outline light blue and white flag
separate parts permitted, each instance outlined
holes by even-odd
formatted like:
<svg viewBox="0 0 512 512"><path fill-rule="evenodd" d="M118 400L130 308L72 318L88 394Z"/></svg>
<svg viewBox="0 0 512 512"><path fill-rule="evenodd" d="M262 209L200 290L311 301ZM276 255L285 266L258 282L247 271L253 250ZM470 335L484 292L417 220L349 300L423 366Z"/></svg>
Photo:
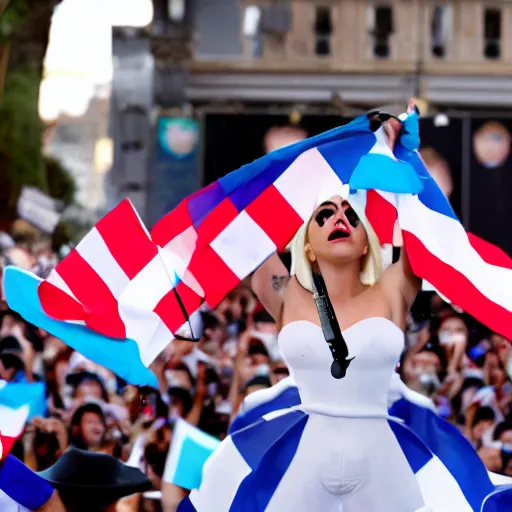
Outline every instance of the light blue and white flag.
<svg viewBox="0 0 512 512"><path fill-rule="evenodd" d="M220 442L217 438L209 435L178 417L174 426L169 453L167 459L163 477L163 481L174 484L185 489L189 490L198 488L201 482L203 467L209 457L215 450L219 446Z"/></svg>

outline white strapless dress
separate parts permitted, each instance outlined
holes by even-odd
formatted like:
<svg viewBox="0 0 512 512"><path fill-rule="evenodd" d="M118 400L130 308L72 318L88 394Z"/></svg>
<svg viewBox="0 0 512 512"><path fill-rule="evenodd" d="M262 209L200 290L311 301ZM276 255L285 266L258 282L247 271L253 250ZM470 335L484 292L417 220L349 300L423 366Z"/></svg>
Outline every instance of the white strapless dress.
<svg viewBox="0 0 512 512"><path fill-rule="evenodd" d="M415 512L423 509L424 502L415 476L389 425L387 403L390 381L404 345L403 332L391 321L379 317L362 320L344 331L350 357L354 357L343 380L335 380L330 373L332 357L319 326L309 321L297 321L285 326L279 336L279 346L300 394L300 405L270 413L254 424L228 437L205 463L200 490L192 492L186 506L178 509L208 512Z"/></svg>

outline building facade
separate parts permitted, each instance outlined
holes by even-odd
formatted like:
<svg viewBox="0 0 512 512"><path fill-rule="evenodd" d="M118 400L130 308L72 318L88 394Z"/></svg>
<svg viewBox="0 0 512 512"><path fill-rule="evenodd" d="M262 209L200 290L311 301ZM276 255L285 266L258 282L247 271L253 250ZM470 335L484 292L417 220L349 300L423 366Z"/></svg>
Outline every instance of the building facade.
<svg viewBox="0 0 512 512"><path fill-rule="evenodd" d="M512 32L504 29L512 24L512 3L505 0L497 1L461 0L455 1L409 0L217 0L214 8L209 0L198 0L196 11L197 40L188 86L188 96L191 101L220 100L239 100L295 102L326 102L334 96L348 103L373 105L388 102L402 101L412 95L420 96L433 105L473 107L504 107L512 103Z"/></svg>
<svg viewBox="0 0 512 512"><path fill-rule="evenodd" d="M114 165L108 176L108 207L115 205L121 198L129 197L149 226L204 182L208 166L205 155L207 112L266 113L332 114L350 117L373 107L392 104L404 105L411 96L420 97L431 107L429 111L458 109L468 122L458 120L450 125L450 147L440 152L455 151L451 164L464 188L461 210L469 219L471 159L469 147L473 131L478 130L479 119L469 120L468 111L493 111L510 117L506 111L512 104L512 32L504 30L512 23L512 2L501 0L455 0L451 1L417 0L193 0L154 0L154 21L142 31L118 27L113 33L114 69L110 115L110 135L114 141ZM201 143L203 155L194 160L180 158L160 163L159 119L195 119L202 127ZM226 162L224 173L237 167ZM173 3L186 8L173 11ZM264 134L254 135L260 141Z"/></svg>

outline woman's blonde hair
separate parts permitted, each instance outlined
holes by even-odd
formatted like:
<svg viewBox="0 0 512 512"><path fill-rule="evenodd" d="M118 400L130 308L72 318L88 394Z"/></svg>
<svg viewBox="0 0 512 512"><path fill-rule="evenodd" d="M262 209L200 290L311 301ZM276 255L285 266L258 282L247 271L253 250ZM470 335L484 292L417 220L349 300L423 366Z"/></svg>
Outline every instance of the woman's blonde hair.
<svg viewBox="0 0 512 512"><path fill-rule="evenodd" d="M381 247L377 236L365 214L366 194L363 190L349 196L347 200L357 214L363 225L366 231L369 249L364 259L360 276L361 282L365 285L374 285L377 281L381 273L382 266L381 255ZM303 224L296 234L289 246L291 251L292 261L291 274L295 276L303 288L313 293L312 267L309 260L306 255L305 248L307 240L307 233L313 214L309 220ZM322 201L317 201L314 211ZM329 197L339 195L335 193Z"/></svg>

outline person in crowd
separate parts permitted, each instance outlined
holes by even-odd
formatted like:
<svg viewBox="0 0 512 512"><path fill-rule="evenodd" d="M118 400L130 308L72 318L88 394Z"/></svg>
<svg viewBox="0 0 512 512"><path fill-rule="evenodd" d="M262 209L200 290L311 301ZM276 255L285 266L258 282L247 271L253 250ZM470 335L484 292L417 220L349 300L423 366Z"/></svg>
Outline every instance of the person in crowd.
<svg viewBox="0 0 512 512"><path fill-rule="evenodd" d="M420 150L420 154L428 170L440 188L449 199L453 191L453 181L450 167L445 158L440 155L438 151L431 147L425 147Z"/></svg>
<svg viewBox="0 0 512 512"><path fill-rule="evenodd" d="M7 352L5 351L0 354L0 379L10 382L26 382L26 368L23 361L17 353Z"/></svg>
<svg viewBox="0 0 512 512"><path fill-rule="evenodd" d="M170 429L166 423L159 428L153 428L149 430L146 438L146 442L144 450L144 459L146 466L146 473L150 479L153 485L153 489L157 490L161 490L162 486L162 480L168 451L170 446L172 434Z"/></svg>
<svg viewBox="0 0 512 512"><path fill-rule="evenodd" d="M460 315L454 315L443 318L439 326L437 335L439 343L444 350L448 364L446 370L448 375L455 377L458 371L462 370L464 363L468 340L468 329L463 319Z"/></svg>
<svg viewBox="0 0 512 512"><path fill-rule="evenodd" d="M105 416L101 407L96 403L86 403L77 408L74 413L71 420L71 433L70 444L78 448L98 452L103 451L106 447L106 443L107 425Z"/></svg>
<svg viewBox="0 0 512 512"><path fill-rule="evenodd" d="M493 432L493 439L505 445L512 447L512 423L511 419L507 419L497 425L496 426Z"/></svg>

